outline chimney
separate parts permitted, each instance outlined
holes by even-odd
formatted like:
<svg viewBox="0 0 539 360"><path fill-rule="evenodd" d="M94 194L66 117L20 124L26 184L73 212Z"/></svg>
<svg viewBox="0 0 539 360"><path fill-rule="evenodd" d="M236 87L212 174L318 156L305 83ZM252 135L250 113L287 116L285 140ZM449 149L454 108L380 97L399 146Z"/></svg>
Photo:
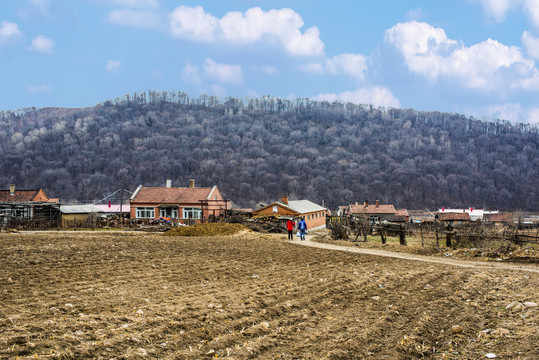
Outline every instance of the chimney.
<svg viewBox="0 0 539 360"><path fill-rule="evenodd" d="M171 179L167 179L166 182L166 188L171 188Z"/></svg>
<svg viewBox="0 0 539 360"><path fill-rule="evenodd" d="M365 208L368 208L368 200L365 200L364 205Z"/></svg>
<svg viewBox="0 0 539 360"><path fill-rule="evenodd" d="M282 203L289 205L288 204L289 200L288 196L282 196Z"/></svg>
<svg viewBox="0 0 539 360"><path fill-rule="evenodd" d="M195 181L194 179L190 179L189 184L191 185L188 187L192 188L195 188Z"/></svg>
<svg viewBox="0 0 539 360"><path fill-rule="evenodd" d="M376 200L376 208L379 208L379 200Z"/></svg>
<svg viewBox="0 0 539 360"><path fill-rule="evenodd" d="M10 187L10 195L14 195L15 193L15 184L11 184Z"/></svg>

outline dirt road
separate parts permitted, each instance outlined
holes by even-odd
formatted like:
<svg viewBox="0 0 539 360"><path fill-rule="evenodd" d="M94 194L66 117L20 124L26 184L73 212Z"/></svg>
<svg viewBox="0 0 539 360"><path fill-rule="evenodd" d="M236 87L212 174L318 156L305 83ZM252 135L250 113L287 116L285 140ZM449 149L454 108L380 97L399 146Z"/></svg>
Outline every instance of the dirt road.
<svg viewBox="0 0 539 360"><path fill-rule="evenodd" d="M388 251L378 249L360 248L360 247L336 245L311 241L312 237L308 234L305 241L295 240L292 242L300 245L324 249L342 251L354 253L378 256L415 261L425 262L455 266L470 268L492 270L512 270L539 273L539 267L535 265L531 265L515 264L499 262L486 262L470 261L447 258L441 258L430 256L421 255Z"/></svg>
<svg viewBox="0 0 539 360"><path fill-rule="evenodd" d="M97 233L91 234L58 233L44 234L0 234L0 359L211 359L485 359L487 354L495 354L497 359L539 359L539 309L529 304L539 302L539 276L536 272L456 266L437 263L330 250L288 243L284 236L253 234L216 237L166 237L160 235Z"/></svg>

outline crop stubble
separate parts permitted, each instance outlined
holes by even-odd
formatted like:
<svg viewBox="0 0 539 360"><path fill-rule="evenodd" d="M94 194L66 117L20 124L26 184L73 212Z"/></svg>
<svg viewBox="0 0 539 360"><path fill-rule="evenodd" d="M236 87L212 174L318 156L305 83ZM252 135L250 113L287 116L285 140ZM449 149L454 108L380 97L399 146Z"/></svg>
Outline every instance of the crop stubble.
<svg viewBox="0 0 539 360"><path fill-rule="evenodd" d="M517 311L506 310L505 305L513 301L537 301L538 274L512 271L485 271L303 247L289 243L281 236L249 233L219 237L165 237L160 235L104 233L49 233L25 234L0 234L0 358L134 358L193 359L207 358L270 359L457 358L484 358L486 353L494 353L501 358L539 359L538 310L534 308ZM459 325L463 332L451 332L452 325Z"/></svg>

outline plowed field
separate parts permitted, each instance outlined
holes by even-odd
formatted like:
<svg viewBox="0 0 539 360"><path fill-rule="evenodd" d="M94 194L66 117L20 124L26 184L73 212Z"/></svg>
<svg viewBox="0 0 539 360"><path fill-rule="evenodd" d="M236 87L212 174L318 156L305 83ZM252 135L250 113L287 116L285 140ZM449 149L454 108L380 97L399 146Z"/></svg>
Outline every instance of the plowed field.
<svg viewBox="0 0 539 360"><path fill-rule="evenodd" d="M539 275L535 272L478 269L306 247L287 242L282 235L245 234L217 237L167 237L160 235L105 233L80 233L0 234L0 359L60 358L67 359L194 359L215 358L250 359L485 359L492 354L498 359L539 359L539 308L531 306L506 309L507 304L539 302Z"/></svg>

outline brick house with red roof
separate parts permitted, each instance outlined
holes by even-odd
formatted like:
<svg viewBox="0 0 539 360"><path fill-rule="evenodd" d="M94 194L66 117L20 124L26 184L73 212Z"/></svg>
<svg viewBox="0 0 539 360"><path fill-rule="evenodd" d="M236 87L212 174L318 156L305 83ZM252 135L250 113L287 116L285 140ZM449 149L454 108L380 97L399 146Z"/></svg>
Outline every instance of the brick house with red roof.
<svg viewBox="0 0 539 360"><path fill-rule="evenodd" d="M381 205L377 199L375 205L369 205L368 201L366 201L361 205L356 203L355 205L349 205L348 214L352 216L361 217L366 217L373 221L377 221L390 220L394 218L397 213L396 208L392 205Z"/></svg>
<svg viewBox="0 0 539 360"><path fill-rule="evenodd" d="M130 199L130 214L132 219L151 221L166 218L170 219L174 222L187 223L192 223L208 221L213 218L224 217L226 213L228 200L223 198L217 186L209 187L195 187L195 182L191 179L189 187L171 187L171 180L167 180L167 187L149 187L139 186Z"/></svg>

